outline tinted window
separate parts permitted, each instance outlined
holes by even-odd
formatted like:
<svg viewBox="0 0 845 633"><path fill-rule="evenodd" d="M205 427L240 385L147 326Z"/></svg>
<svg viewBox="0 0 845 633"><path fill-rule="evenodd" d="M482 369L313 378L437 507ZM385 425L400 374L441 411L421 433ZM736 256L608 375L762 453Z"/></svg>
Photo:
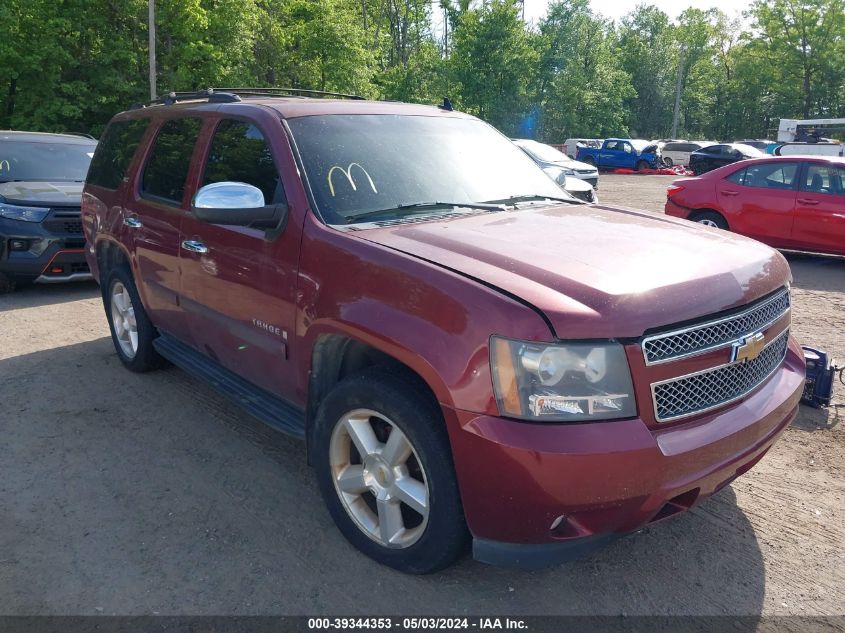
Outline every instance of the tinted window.
<svg viewBox="0 0 845 633"><path fill-rule="evenodd" d="M753 187L759 187L779 189L789 189L793 187L798 170L798 163L774 162L776 163L761 163L747 167L743 185Z"/></svg>
<svg viewBox="0 0 845 633"><path fill-rule="evenodd" d="M218 125L213 138L205 170L203 185L217 182L230 181L247 183L259 188L264 194L265 204L276 204L284 201L284 196L278 172L274 163L270 149L259 129L253 125L242 121L224 120Z"/></svg>
<svg viewBox="0 0 845 633"><path fill-rule="evenodd" d="M148 120L140 119L136 120L113 122L107 127L91 162L87 177L87 183L110 189L118 188L148 126Z"/></svg>
<svg viewBox="0 0 845 633"><path fill-rule="evenodd" d="M82 138L57 142L49 140L51 137L43 137L43 140L29 140L25 141L13 140L12 136L0 138L0 182L16 181L77 181L81 182L84 178L96 146L96 142Z"/></svg>
<svg viewBox="0 0 845 633"><path fill-rule="evenodd" d="M726 177L725 180L741 185L745 184L744 181L746 169L741 169Z"/></svg>
<svg viewBox="0 0 845 633"><path fill-rule="evenodd" d="M663 152L681 152L685 151L685 144L679 143L666 143L663 148Z"/></svg>
<svg viewBox="0 0 845 633"><path fill-rule="evenodd" d="M180 204L182 200L187 176L194 147L201 125L200 118L181 118L170 120L162 126L157 136L143 174L141 192Z"/></svg>
<svg viewBox="0 0 845 633"><path fill-rule="evenodd" d="M845 195L845 168L815 163L809 164L805 180L802 184L802 190L819 193L837 195Z"/></svg>

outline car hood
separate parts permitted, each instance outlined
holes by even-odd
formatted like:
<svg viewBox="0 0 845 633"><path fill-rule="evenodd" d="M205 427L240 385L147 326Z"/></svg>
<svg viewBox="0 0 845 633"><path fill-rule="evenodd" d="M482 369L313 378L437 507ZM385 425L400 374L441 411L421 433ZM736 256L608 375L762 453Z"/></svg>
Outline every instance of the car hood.
<svg viewBox="0 0 845 633"><path fill-rule="evenodd" d="M779 253L756 241L685 221L630 209L568 204L482 214L361 231L360 237L443 266L514 296L542 312L558 338L624 338L641 336L646 330L694 319L750 302L786 284L791 276L787 262Z"/></svg>
<svg viewBox="0 0 845 633"><path fill-rule="evenodd" d="M562 160L548 163L549 165L553 165L564 169L577 170L596 171L595 166L580 161L570 160Z"/></svg>
<svg viewBox="0 0 845 633"><path fill-rule="evenodd" d="M29 182L14 182L0 183L0 199L10 204L45 206L49 205L64 206L80 206L83 183L75 182L49 182L31 181Z"/></svg>

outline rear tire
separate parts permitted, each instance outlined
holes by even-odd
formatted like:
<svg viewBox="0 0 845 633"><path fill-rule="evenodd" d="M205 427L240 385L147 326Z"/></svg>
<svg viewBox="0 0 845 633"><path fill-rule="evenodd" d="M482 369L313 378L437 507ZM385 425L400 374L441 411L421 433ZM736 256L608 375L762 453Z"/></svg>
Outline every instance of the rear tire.
<svg viewBox="0 0 845 633"><path fill-rule="evenodd" d="M595 158L591 156L587 155L589 156L585 156L581 162L583 162L588 165L595 166Z"/></svg>
<svg viewBox="0 0 845 633"><path fill-rule="evenodd" d="M153 342L158 335L144 308L137 291L131 272L123 265L109 271L103 286L103 301L112 338L117 354L124 366L134 372L142 373L163 367L167 362L154 349Z"/></svg>
<svg viewBox="0 0 845 633"><path fill-rule="evenodd" d="M321 403L314 422L314 463L321 493L337 527L352 545L378 562L403 572L415 574L431 573L449 566L466 550L468 538L448 437L439 409L416 382L384 368L375 368L344 378Z"/></svg>
<svg viewBox="0 0 845 633"><path fill-rule="evenodd" d="M729 226L725 218L720 213L713 211L705 211L694 214L690 219L694 222L708 226L725 230L729 230Z"/></svg>

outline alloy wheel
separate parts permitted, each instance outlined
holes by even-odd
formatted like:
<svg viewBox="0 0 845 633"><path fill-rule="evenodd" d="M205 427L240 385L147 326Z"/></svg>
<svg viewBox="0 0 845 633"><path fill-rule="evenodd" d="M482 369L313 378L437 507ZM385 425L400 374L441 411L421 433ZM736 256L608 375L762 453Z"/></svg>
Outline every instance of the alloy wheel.
<svg viewBox="0 0 845 633"><path fill-rule="evenodd" d="M345 509L360 530L374 541L387 548L406 548L416 543L425 531L429 516L430 500L428 480L418 456L406 435L390 420L378 412L366 409L356 409L345 414L335 425L329 445L331 471L336 493Z"/></svg>
<svg viewBox="0 0 845 633"><path fill-rule="evenodd" d="M124 355L130 359L134 358L138 349L138 334L135 313L130 294L122 282L118 280L113 284L111 292L111 315L116 339Z"/></svg>

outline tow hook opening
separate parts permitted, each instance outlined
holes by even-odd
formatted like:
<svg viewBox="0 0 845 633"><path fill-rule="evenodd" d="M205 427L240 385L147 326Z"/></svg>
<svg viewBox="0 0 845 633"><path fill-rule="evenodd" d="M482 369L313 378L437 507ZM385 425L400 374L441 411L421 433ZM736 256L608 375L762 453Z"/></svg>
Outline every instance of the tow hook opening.
<svg viewBox="0 0 845 633"><path fill-rule="evenodd" d="M666 502L660 510L656 514L649 523L654 523L663 520L681 512L690 509L697 499L700 493L700 488L697 487L684 493L680 494Z"/></svg>

